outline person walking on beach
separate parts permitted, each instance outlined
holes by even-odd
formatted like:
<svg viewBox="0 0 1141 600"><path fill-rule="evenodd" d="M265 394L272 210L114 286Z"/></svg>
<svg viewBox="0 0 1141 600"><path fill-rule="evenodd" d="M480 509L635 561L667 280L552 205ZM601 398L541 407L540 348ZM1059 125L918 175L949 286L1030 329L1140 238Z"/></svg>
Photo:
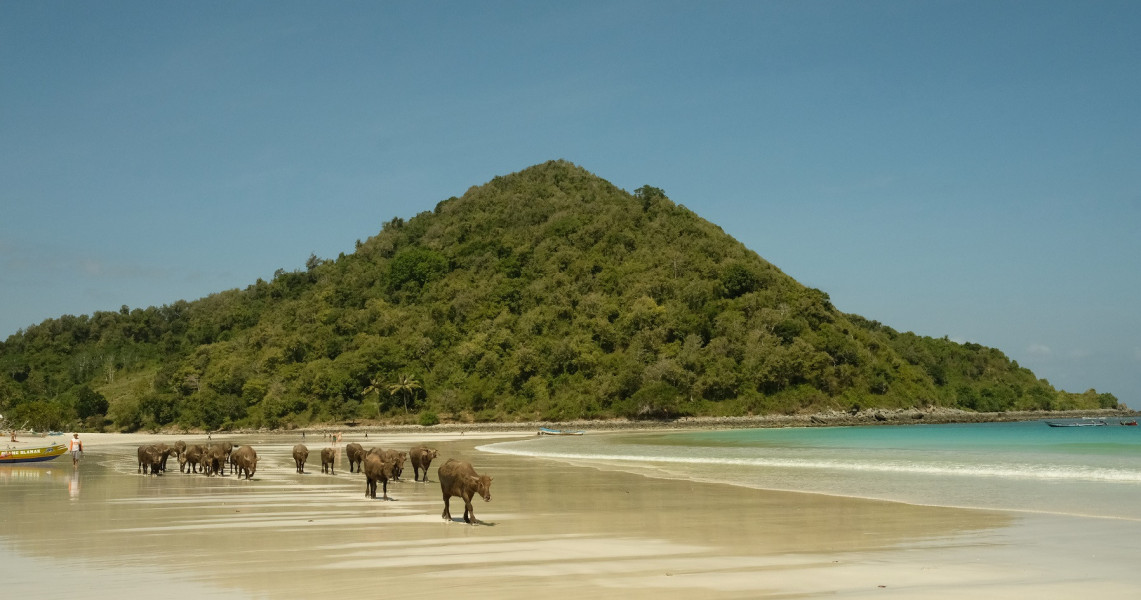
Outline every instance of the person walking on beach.
<svg viewBox="0 0 1141 600"><path fill-rule="evenodd" d="M82 443L77 433L73 434L73 439L69 440L69 448L73 461L73 467L77 467L79 459L83 451Z"/></svg>

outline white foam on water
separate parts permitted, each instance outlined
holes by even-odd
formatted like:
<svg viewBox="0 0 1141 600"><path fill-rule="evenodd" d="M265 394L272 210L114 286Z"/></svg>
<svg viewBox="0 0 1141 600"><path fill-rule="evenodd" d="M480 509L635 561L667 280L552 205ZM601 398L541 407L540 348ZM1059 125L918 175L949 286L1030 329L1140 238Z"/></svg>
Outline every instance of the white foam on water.
<svg viewBox="0 0 1141 600"><path fill-rule="evenodd" d="M1141 520L1141 506L1134 499L1141 496L1141 447L1129 431L1111 432L1112 436L1050 436L1030 425L1006 427L886 428L881 431L786 431L598 435L590 439L538 439L481 445L479 451L545 459L658 477L735 485L750 488L893 501L911 504Z"/></svg>
<svg viewBox="0 0 1141 600"><path fill-rule="evenodd" d="M505 443L477 447L482 451L510 455L567 460L627 463L651 463L664 464L742 466L764 468L832 470L850 472L868 472L973 477L1016 478L1025 479L1141 483L1141 471L1120 469L1026 463L998 464L944 463L888 461L859 461L839 459L807 459L753 458L573 453L567 452L549 452L518 449Z"/></svg>

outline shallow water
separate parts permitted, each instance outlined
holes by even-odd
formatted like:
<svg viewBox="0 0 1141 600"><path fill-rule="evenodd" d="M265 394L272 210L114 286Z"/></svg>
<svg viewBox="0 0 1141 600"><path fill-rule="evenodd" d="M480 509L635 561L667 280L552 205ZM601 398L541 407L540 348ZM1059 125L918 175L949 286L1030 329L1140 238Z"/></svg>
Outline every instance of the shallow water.
<svg viewBox="0 0 1141 600"><path fill-rule="evenodd" d="M1011 516L1000 512L957 510L757 490L685 480L635 477L618 469L597 470L545 459L479 452L474 447L489 441L445 439L427 442L441 450L429 483L396 482L389 485L391 503L363 498L363 477L345 472L343 450L336 475L323 475L312 459L305 474L295 474L289 449L299 440L283 436L238 440L255 445L261 458L254 481L171 473L156 478L137 474L133 443L93 443L77 471L66 461L0 469L0 498L4 507L0 539L0 576L6 596L40 598L80 593L89 600L117 600L146 594L166 598L268 599L387 597L531 598L552 593L608 598L883 597L883 584L905 598L955 597L966 590L989 597L1069 598L1078 590L1103 598L1132 598L1136 589L1126 574L1137 559L1135 523ZM448 456L466 458L494 478L492 502L474 501L479 527L444 521L435 469ZM576 438L580 446L617 443L628 436L593 435ZM422 440L374 436L372 444L404 449ZM542 438L527 443L576 443L571 439ZM637 436L639 447L652 448L661 442ZM462 513L462 504L452 499L453 516ZM310 440L311 460L322 444Z"/></svg>
<svg viewBox="0 0 1141 600"><path fill-rule="evenodd" d="M1041 422L825 428L794 428L547 438L503 443L483 447L486 451L578 461L673 478L721 482L755 488L816 493L930 505L1087 516L1141 521L1141 429L1123 426L1052 428Z"/></svg>

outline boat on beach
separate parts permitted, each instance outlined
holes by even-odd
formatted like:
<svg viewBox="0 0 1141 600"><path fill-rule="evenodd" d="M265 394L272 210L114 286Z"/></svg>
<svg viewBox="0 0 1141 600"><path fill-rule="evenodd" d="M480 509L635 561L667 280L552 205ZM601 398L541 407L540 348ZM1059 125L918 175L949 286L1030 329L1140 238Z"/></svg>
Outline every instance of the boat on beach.
<svg viewBox="0 0 1141 600"><path fill-rule="evenodd" d="M52 444L50 445L20 445L14 446L10 445L4 448L0 448L0 465L33 462L38 462L52 460L68 452L66 444Z"/></svg>
<svg viewBox="0 0 1141 600"><path fill-rule="evenodd" d="M0 415L0 430L8 431L11 437L10 441L6 440L0 441L0 465L46 461L54 459L67 452L68 445L48 442L22 441L17 439L18 432L24 427L16 427L14 423L5 419L3 415ZM37 434L30 430L27 434L36 435L41 438L46 438L49 434L45 433ZM62 433L51 431L51 435L62 435Z"/></svg>

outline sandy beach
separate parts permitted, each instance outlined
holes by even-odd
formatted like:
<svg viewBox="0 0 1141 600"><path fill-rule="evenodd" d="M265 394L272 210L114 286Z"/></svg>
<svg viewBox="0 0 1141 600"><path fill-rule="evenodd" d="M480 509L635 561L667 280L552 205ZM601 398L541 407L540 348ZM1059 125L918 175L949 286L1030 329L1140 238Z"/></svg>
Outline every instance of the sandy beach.
<svg viewBox="0 0 1141 600"><path fill-rule="evenodd" d="M253 434L212 436L254 445L260 458L255 480L180 474L176 467L160 478L138 475L134 447L155 440L201 442L204 437L133 434L84 434L86 456L75 472L66 456L50 463L0 468L4 512L0 540L0 577L7 595L36 598L78 593L91 600L138 597L248 599L396 597L534 598L537 594L615 598L883 598L1074 598L1134 598L1141 590L1131 575L1140 523L919 506L816 495L753 490L726 485L659 479L553 461L480 452L478 445L530 436L535 432L465 432L351 433L343 437L337 475L321 474L319 451L331 443L319 434ZM411 469L388 487L392 502L365 499L363 475L348 473L342 447L350 441L402 450L423 442L441 451L426 483L413 482ZM473 501L479 525L444 521L436 469L448 456L470 460L479 472L493 475L492 502ZM289 448L302 441L312 450L305 474L295 474ZM462 500L452 499L452 516L462 515Z"/></svg>

